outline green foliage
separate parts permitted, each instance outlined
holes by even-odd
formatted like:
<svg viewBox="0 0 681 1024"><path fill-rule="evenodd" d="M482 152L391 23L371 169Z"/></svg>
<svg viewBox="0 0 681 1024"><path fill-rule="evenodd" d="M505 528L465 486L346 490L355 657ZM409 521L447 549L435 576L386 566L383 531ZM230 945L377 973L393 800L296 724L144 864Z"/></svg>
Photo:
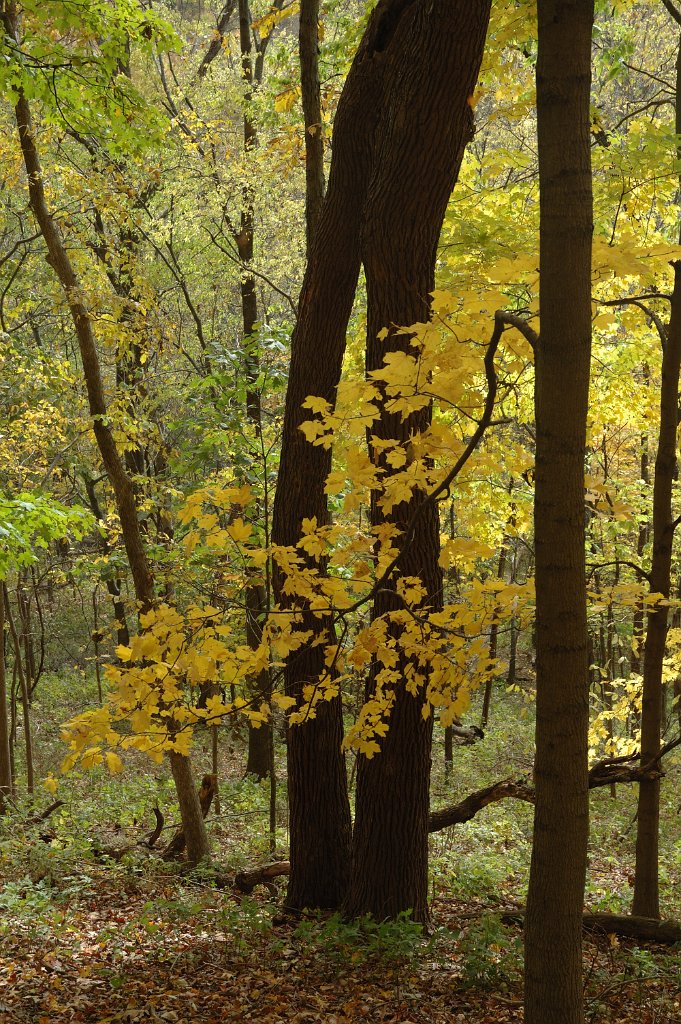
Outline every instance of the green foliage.
<svg viewBox="0 0 681 1024"><path fill-rule="evenodd" d="M466 929L459 945L463 969L461 979L462 985L467 988L502 990L512 984L517 983L522 973L522 945L520 937L505 926L497 915L485 914Z"/></svg>
<svg viewBox="0 0 681 1024"><path fill-rule="evenodd" d="M37 560L39 551L47 549L50 543L70 535L79 540L92 528L94 521L92 514L80 506L68 507L48 495L21 494L14 498L7 497L0 492L0 579L6 579L8 573L18 567L30 565Z"/></svg>
<svg viewBox="0 0 681 1024"><path fill-rule="evenodd" d="M151 56L154 49L165 50L179 46L179 40L166 20L150 7L142 7L133 0L119 0L114 4L98 0L78 0L50 3L48 7L34 0L24 0L18 7L15 23L19 36L15 39L4 33L2 43L3 59L0 63L0 86L4 96L14 101L20 95L39 102L42 119L62 129L91 137L113 154L147 148L150 141L160 141L164 119L145 100L128 73L132 50Z"/></svg>

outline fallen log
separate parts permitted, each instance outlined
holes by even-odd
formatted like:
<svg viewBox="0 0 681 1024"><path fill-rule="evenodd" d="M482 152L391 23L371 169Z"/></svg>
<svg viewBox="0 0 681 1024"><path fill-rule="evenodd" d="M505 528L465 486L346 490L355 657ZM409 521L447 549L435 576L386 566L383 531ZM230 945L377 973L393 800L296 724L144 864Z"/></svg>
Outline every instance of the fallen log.
<svg viewBox="0 0 681 1024"><path fill-rule="evenodd" d="M585 931L606 935L612 934L641 941L666 945L673 945L681 941L681 923L674 920L660 921L655 919L630 915L620 915L609 913L587 913L583 914L582 923ZM524 924L524 912L513 910L499 914L502 922L508 924Z"/></svg>
<svg viewBox="0 0 681 1024"><path fill-rule="evenodd" d="M664 944L673 944L681 942L681 923L674 920L661 921L644 917L603 913L584 913L583 918L583 926L587 931L615 934L648 942Z"/></svg>
<svg viewBox="0 0 681 1024"><path fill-rule="evenodd" d="M264 884L272 895L277 895L277 888L272 879L281 876L286 876L290 874L290 861L274 861L257 868L238 872L234 880L234 886L242 892L250 895L256 885Z"/></svg>

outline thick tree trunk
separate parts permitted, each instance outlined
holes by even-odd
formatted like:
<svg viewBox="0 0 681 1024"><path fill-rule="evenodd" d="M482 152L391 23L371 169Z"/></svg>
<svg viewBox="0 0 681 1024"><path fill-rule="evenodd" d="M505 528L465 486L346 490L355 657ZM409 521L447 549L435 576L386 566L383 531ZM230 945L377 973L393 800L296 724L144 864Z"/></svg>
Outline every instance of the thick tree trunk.
<svg viewBox="0 0 681 1024"><path fill-rule="evenodd" d="M525 928L525 1024L580 1024L583 1020L581 925L588 831L588 774L587 770L588 676L584 533L584 463L590 363L592 205L589 124L592 0L538 0L537 102L540 191L540 292L541 334L536 349L536 473L535 510L537 649L536 802L533 846Z"/></svg>
<svg viewBox="0 0 681 1024"><path fill-rule="evenodd" d="M447 0L417 2L402 4L380 38L380 51L387 70L382 119L378 126L375 159L362 230L362 253L367 285L367 372L380 368L387 352L410 351L409 337L393 328L428 320L434 278L436 250L444 215L473 126L470 104L482 57L490 6L486 0L456 6ZM404 680L396 686L388 730L377 757L359 759L352 878L344 912L351 917L369 913L380 920L410 910L415 921L427 921L428 827L432 713L424 720L425 679L415 697L404 687L410 660L403 654L398 665ZM430 502L402 553L396 574L382 586L373 606L374 619L404 607L395 590L398 575L419 577L425 588L424 611L442 608L442 575L439 566L439 520L437 506ZM373 435L407 442L428 428L433 410L429 407L403 420L383 405ZM372 527L388 521L397 527L395 545L426 496L420 491L385 516L377 493L372 498ZM378 665L374 665L365 696L372 697ZM391 469L382 456L377 460L388 477ZM382 328L389 328L384 341L377 337ZM399 647L399 626L391 630Z"/></svg>
<svg viewBox="0 0 681 1024"><path fill-rule="evenodd" d="M302 519L316 517L319 527L328 523L328 509L324 486L331 467L331 451L308 443L298 427L310 414L301 405L309 395L321 395L333 404L340 376L347 329L360 268L360 229L373 160L375 127L381 111L384 63L380 44L393 13L402 9L405 0L381 0L372 14L349 73L336 114L333 135L333 152L327 192L311 246L299 304L299 317L293 336L279 473L274 506L273 541L279 545L295 545L300 537ZM338 907L345 894L350 866L351 825L344 757L341 750L343 727L341 701L339 697L318 705L316 718L287 730L290 824L291 872L287 901L290 907ZM285 671L286 693L300 702L304 684L317 682L326 672L323 644L303 649L288 659ZM312 619L301 627L330 632L330 620ZM282 574L274 573L275 598L285 605Z"/></svg>
<svg viewBox="0 0 681 1024"><path fill-rule="evenodd" d="M678 395L681 366L681 262L675 261L670 320L663 343L659 438L654 470L653 497L652 555L650 575L651 592L669 599L674 531L672 493L677 474ZM651 918L660 918L659 891L659 846L660 778L652 778L640 782L637 817L636 862L632 913ZM643 669L643 691L641 725L641 759L642 765L656 756L660 748L664 700L662 677L668 626L668 605L662 602L648 612ZM681 131L681 44L677 58L676 99L676 132Z"/></svg>

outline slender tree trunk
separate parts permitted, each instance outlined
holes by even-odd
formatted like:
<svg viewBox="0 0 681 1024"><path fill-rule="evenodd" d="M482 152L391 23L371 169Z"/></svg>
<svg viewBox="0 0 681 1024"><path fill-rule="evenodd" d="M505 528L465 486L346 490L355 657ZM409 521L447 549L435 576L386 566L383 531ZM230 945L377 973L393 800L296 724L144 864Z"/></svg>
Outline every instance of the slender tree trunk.
<svg viewBox="0 0 681 1024"><path fill-rule="evenodd" d="M177 794L186 846L187 858L190 864L195 865L210 856L210 850L203 813L194 780L190 758L171 750L169 757L172 774Z"/></svg>
<svg viewBox="0 0 681 1024"><path fill-rule="evenodd" d="M129 646L130 636L125 605L122 599L120 585L117 580L107 577L105 584L112 601L115 623L117 645ZM85 475L84 480L87 495L91 510L99 524L103 522L103 516L95 488L95 482ZM97 542L103 554L108 555L111 549L105 537L98 532Z"/></svg>
<svg viewBox="0 0 681 1024"><path fill-rule="evenodd" d="M644 616L643 603L638 601L634 609L632 628L632 648L630 661L632 673L640 674L642 665L640 646L643 638ZM644 484L649 484L649 463L648 450L649 442L648 435L644 433L641 437L640 467L641 479ZM636 550L638 563L642 566L644 550L648 539L648 523L641 522L638 529ZM648 364L643 363L643 376L645 384L649 387L650 377Z"/></svg>
<svg viewBox="0 0 681 1024"><path fill-rule="evenodd" d="M319 218L324 195L324 144L319 73L319 46L318 42L319 0L301 0L299 24L299 56L301 76L301 90L305 135L306 197L306 230L307 250L309 254Z"/></svg>
<svg viewBox="0 0 681 1024"><path fill-rule="evenodd" d="M240 286L243 340L247 383L246 404L246 418L258 439L262 429L261 399L257 384L260 371L260 358L257 335L258 308L255 278L251 270L254 253L254 223L253 190L249 185L244 190L238 230L234 235L242 268ZM250 6L247 0L239 0L240 49L242 79L246 88L243 122L243 141L246 154L252 153L257 141L257 128L249 107L254 86L259 86L263 63L258 63L259 71L254 77L252 48ZM247 641L252 650L259 646L268 603L265 588L259 580L255 579L247 584L244 597ZM248 722L248 750L246 772L260 779L267 777L270 765L269 750L271 721L256 728ZM250 684L252 698L268 704L271 696L269 671L263 671ZM256 570L250 574L256 578L260 573Z"/></svg>
<svg viewBox="0 0 681 1024"><path fill-rule="evenodd" d="M0 814L4 813L7 800L12 797L12 774L9 735L10 731L9 716L9 707L6 677L5 644L5 619L3 594L4 590L4 581L0 581L0 645Z"/></svg>
<svg viewBox="0 0 681 1024"><path fill-rule="evenodd" d="M485 685L481 715L481 728L485 728L488 722L496 670L487 680ZM497 655L499 626L497 619L500 610L495 606L493 621L490 629L489 650L489 657L492 662L496 661ZM497 568L497 577L500 582L504 581L506 569L508 546L510 542L508 535L504 534L501 544ZM509 525L513 524L514 516L512 516Z"/></svg>
<svg viewBox="0 0 681 1024"><path fill-rule="evenodd" d="M375 160L362 227L362 253L367 285L367 372L381 368L387 352L410 352L410 338L394 328L428 320L434 281L436 250L444 215L473 127L470 103L481 62L490 8L486 0L457 5L447 0L415 1L396 11L378 40L386 78L382 119L377 127ZM344 911L351 917L369 913L380 921L410 910L415 921L427 921L428 829L432 714L424 718L426 675L415 696L405 690L408 671L425 672L402 653L398 665L403 681L394 687L388 730L377 757L359 757L352 876ZM384 583L374 601L373 617L388 616L404 606L396 591L397 576L418 577L425 587L424 612L442 608L442 575L439 565L439 517L436 505L429 503L401 556L397 573ZM372 426L372 435L407 442L429 428L432 411L430 406L403 419L382 402L380 421ZM377 493L372 496L372 527L388 522L396 526L395 545L426 496L421 491L385 515ZM374 664L365 696L371 698L380 665ZM376 457L387 478L392 471L383 454ZM399 649L399 626L389 627ZM378 333L388 327L388 335L379 341Z"/></svg>
<svg viewBox="0 0 681 1024"><path fill-rule="evenodd" d="M537 112L540 189L540 290L541 334L536 351L536 463L535 520L537 632L536 800L533 847L525 926L525 1024L580 1024L583 1020L582 956L582 917L588 831L588 680L585 563L584 470L590 360L592 199L589 133L592 0L538 0Z"/></svg>
<svg viewBox="0 0 681 1024"><path fill-rule="evenodd" d="M48 251L48 261L58 278L65 295L78 341L93 428L101 458L113 489L124 542L140 609L144 611L152 607L155 599L153 575L147 557L140 525L133 484L127 472L110 425L92 319L82 298L82 289L61 236L59 228L48 206L43 183L43 175L33 129L29 102L21 92L14 107L22 154L27 174L30 204ZM187 838L187 850L198 859L209 856L209 847L196 789L192 786L193 800L188 789L178 796ZM2 9L3 22L9 37L20 41L13 7ZM185 755L173 754L174 762L185 758L184 774L191 778L191 762ZM200 818L201 826L194 825Z"/></svg>
<svg viewBox="0 0 681 1024"><path fill-rule="evenodd" d="M452 726L446 726L444 732L444 751L445 775L446 781L450 779L453 767L453 730Z"/></svg>
<svg viewBox="0 0 681 1024"><path fill-rule="evenodd" d="M670 594L672 554L675 524L673 520L672 494L677 472L678 393L681 368L681 261L673 261L674 285L672 294L670 319L663 342L659 437L654 472L653 495L652 556L650 575L651 592L668 599ZM659 918L659 845L660 779L641 779L638 800L635 879L632 911L634 915ZM668 604L664 600L648 612L643 669L643 693L641 723L641 763L645 764L656 756L660 748L664 701L662 677L668 625ZM676 132L681 132L681 48L680 44L676 69Z"/></svg>
<svg viewBox="0 0 681 1024"><path fill-rule="evenodd" d="M14 652L15 666L17 671L21 696L26 764L27 790L30 795L34 793L34 779L33 754L30 709L30 697L27 677L25 671L25 662L23 661L21 640L15 625L11 609L8 588L4 582L2 588L3 601L6 620L9 626Z"/></svg>

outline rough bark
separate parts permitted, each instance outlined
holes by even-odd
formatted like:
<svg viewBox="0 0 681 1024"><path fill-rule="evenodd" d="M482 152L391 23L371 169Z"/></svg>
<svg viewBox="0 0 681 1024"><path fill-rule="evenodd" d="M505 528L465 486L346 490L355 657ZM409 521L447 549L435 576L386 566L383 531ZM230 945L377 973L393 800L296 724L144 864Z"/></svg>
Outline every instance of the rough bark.
<svg viewBox="0 0 681 1024"><path fill-rule="evenodd" d="M659 437L654 469L652 539L652 557L650 575L651 592L669 599L674 531L672 493L677 474L678 393L681 367L681 262L675 261L670 320L663 339ZM642 780L640 785L637 816L636 863L632 912L636 915L653 918L660 918L659 891L659 846L660 778ZM664 692L662 676L668 626L668 604L662 601L648 612L643 664L643 689L641 723L641 749L643 762L652 758L659 752L664 711ZM681 45L677 59L676 98L676 132L681 131Z"/></svg>
<svg viewBox="0 0 681 1024"><path fill-rule="evenodd" d="M373 170L362 229L362 254L367 286L367 372L382 367L387 352L411 351L408 336L394 328L428 320L437 246L444 215L473 126L470 102L480 66L490 9L487 0L462 5L414 0L395 11L375 44L386 67L386 83ZM352 877L344 912L350 917L369 914L380 920L410 910L415 921L427 921L428 827L432 714L424 720L425 684L414 697L401 683L395 687L388 731L375 758L359 758ZM388 522L398 527L396 545L403 544L397 573L383 583L374 601L373 618L389 615L403 606L395 591L398 575L419 577L425 588L424 611L442 608L442 575L439 566L439 518L436 502L425 502L425 494L417 491L409 502L402 503L385 516L377 493L372 496L372 527ZM380 421L371 428L374 435L407 442L428 428L432 413L431 406L402 420L382 400ZM406 537L408 524L423 505L416 528ZM404 654L399 665L404 680L410 663ZM375 665L367 684L367 699L373 694ZM382 455L376 460L388 476L392 470ZM376 336L385 327L389 329L383 341ZM398 647L400 628L392 627Z"/></svg>
<svg viewBox="0 0 681 1024"><path fill-rule="evenodd" d="M525 1024L582 1024L582 919L588 828L587 734L588 726L588 640L586 614L584 530L584 463L590 362L592 205L589 124L592 0L538 0L537 110L540 195L540 298L541 334L536 347L536 458L535 513L537 645L536 801L533 846L525 928Z"/></svg>
<svg viewBox="0 0 681 1024"><path fill-rule="evenodd" d="M360 229L373 160L374 134L382 103L384 64L380 42L392 14L404 7L404 0L381 0L372 14L350 70L337 110L333 133L333 150L327 193L309 253L308 263L300 296L298 320L292 338L291 361L282 438L282 448L273 519L273 543L294 546L300 537L302 519L316 517L319 527L329 522L324 485L332 463L330 450L308 444L298 427L309 415L301 406L308 395L321 395L333 404L340 376L346 333L360 268ZM338 907L344 896L349 875L351 827L344 757L341 751L343 729L341 700L337 698L319 705L315 719L287 730L290 824L291 876L286 903L293 909L308 907ZM299 702L305 682L317 682L325 673L323 645L305 648L286 661L285 686L287 694ZM274 572L275 597L282 604L283 576ZM329 620L311 619L309 624L318 632L331 630Z"/></svg>
<svg viewBox="0 0 681 1024"><path fill-rule="evenodd" d="M305 134L306 197L305 203L307 251L310 251L312 239L318 222L324 195L324 145L319 73L318 44L319 0L301 0L299 24L299 55L301 78L301 95Z"/></svg>

